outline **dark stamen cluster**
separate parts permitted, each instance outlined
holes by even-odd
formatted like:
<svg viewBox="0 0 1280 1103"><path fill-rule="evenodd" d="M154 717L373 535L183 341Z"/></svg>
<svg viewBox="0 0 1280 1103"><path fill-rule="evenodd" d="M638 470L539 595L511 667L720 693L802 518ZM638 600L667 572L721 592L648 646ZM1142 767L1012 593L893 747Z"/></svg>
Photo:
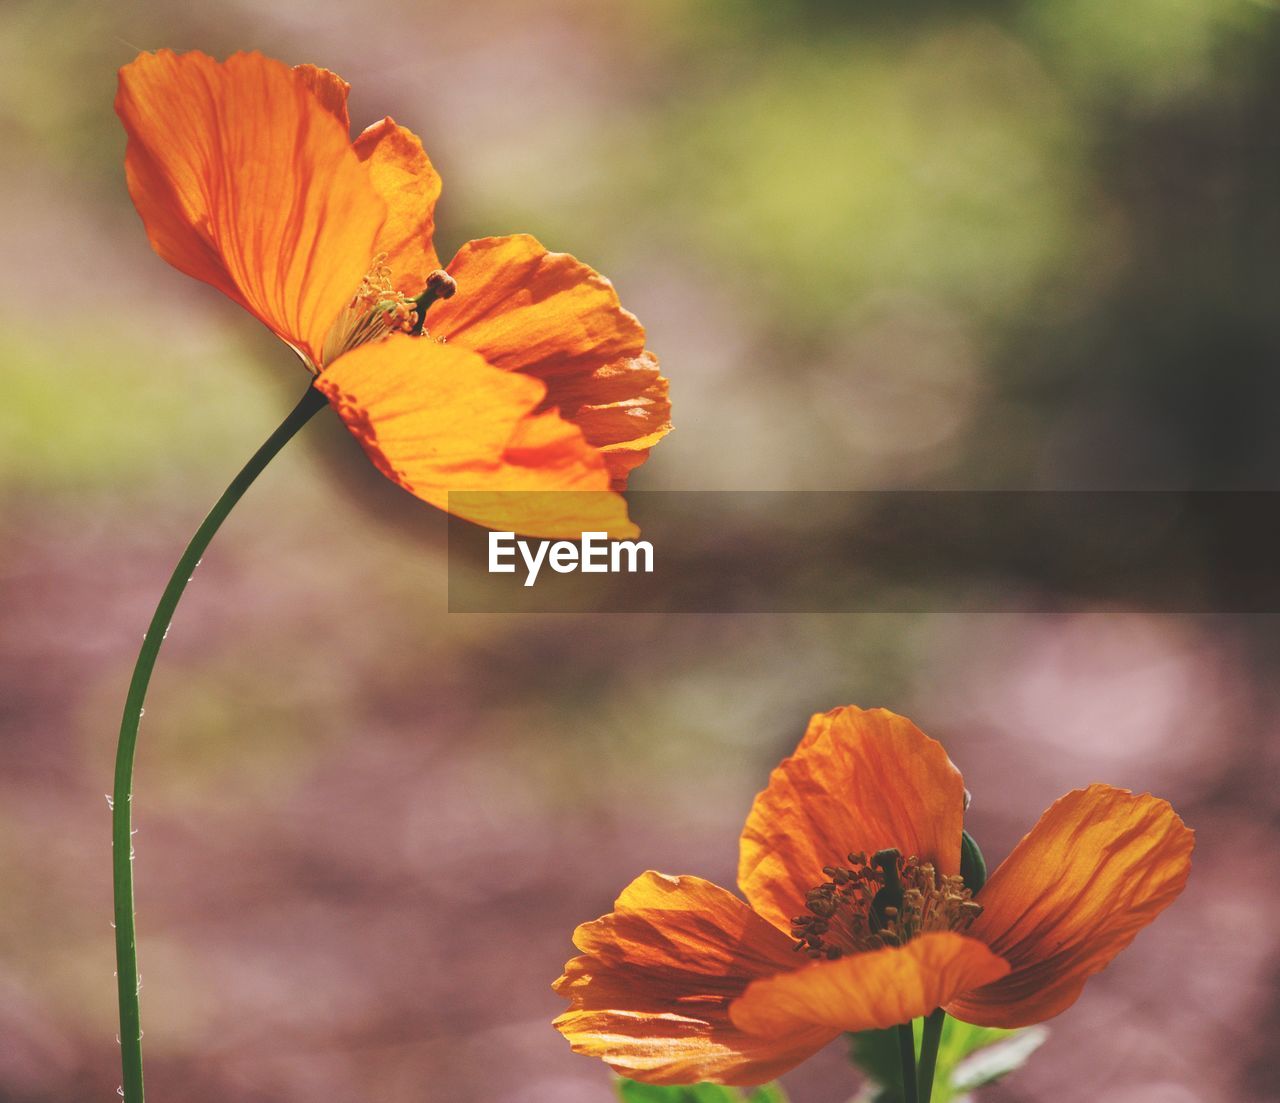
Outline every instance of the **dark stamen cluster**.
<svg viewBox="0 0 1280 1103"><path fill-rule="evenodd" d="M924 932L965 929L982 910L958 876L937 877L933 866L914 857L903 859L896 850L879 851L869 859L861 852L848 854L849 866L825 866L822 872L830 879L806 893L807 914L793 918L791 935L797 940L795 949L815 959L835 960L845 955L901 945Z"/></svg>

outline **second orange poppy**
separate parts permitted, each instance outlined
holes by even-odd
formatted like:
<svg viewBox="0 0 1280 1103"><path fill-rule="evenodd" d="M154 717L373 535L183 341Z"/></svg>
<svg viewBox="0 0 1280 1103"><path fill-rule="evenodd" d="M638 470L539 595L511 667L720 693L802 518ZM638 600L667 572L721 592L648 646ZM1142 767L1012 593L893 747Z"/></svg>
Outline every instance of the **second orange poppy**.
<svg viewBox="0 0 1280 1103"><path fill-rule="evenodd" d="M554 986L571 1006L555 1023L577 1052L596 1057L630 1078L666 1085L706 1081L749 1086L771 1080L845 1032L892 1027L941 1009L978 1026L1020 1027L1046 1020L1074 1003L1089 977L1102 969L1181 892L1189 873L1193 836L1166 801L1098 784L1071 792L1052 805L975 896L960 878L965 789L959 772L938 743L895 713L849 707L814 716L796 752L776 769L752 808L741 836L738 883L745 900L701 878L647 872L626 887L610 914L579 927L573 939L580 952Z"/></svg>

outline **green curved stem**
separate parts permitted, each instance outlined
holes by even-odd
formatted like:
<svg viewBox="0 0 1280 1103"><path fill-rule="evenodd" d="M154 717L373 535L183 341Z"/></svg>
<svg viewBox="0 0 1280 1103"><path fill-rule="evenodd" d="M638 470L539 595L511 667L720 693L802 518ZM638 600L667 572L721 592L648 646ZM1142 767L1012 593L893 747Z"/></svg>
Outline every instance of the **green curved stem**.
<svg viewBox="0 0 1280 1103"><path fill-rule="evenodd" d="M939 1007L927 1016L923 1026L919 1069L920 1089L920 1103L930 1103L933 1088L940 1041L947 1014Z"/></svg>
<svg viewBox="0 0 1280 1103"><path fill-rule="evenodd" d="M116 756L112 812L114 911L124 1103L143 1103L144 1098L132 865L133 859L131 805L132 775L137 737L148 685L162 643L179 601L206 548L229 513L272 458L327 403L324 395L310 387L300 402L234 478L195 533L174 570L162 594L147 631L133 671L122 718Z"/></svg>
<svg viewBox="0 0 1280 1103"><path fill-rule="evenodd" d="M905 1103L917 1103L918 1098L916 1055L914 1039L913 1023L909 1022L896 1028L898 1039L903 1085L903 1095Z"/></svg>

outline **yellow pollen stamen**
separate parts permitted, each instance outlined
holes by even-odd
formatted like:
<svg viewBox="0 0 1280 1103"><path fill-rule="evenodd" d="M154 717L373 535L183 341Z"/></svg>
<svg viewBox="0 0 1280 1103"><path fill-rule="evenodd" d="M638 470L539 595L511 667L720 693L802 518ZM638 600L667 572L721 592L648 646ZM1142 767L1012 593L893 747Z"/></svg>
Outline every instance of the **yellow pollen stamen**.
<svg viewBox="0 0 1280 1103"><path fill-rule="evenodd" d="M327 364L346 352L397 331L422 336L426 293L417 299L396 291L386 252L374 257L355 294L330 328L323 347L323 363ZM438 294L442 299L453 293L452 280L442 271L428 277L428 291L441 287L439 277L443 276L449 285L448 294Z"/></svg>
<svg viewBox="0 0 1280 1103"><path fill-rule="evenodd" d="M835 960L843 955L902 945L921 934L938 931L964 931L982 911L959 875L938 877L933 866L914 857L903 860L894 853L881 851L869 863L866 853L848 854L849 866L826 866L822 871L831 879L806 893L807 914L793 918L791 935L797 940L796 949L815 959ZM885 902L886 883L892 889L896 882L901 888L901 905ZM896 866L896 880L890 871Z"/></svg>

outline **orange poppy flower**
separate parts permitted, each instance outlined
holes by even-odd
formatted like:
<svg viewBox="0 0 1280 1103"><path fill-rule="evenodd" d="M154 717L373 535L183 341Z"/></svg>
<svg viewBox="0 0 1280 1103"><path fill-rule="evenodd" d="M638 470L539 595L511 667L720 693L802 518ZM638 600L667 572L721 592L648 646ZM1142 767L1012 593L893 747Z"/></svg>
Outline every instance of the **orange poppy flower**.
<svg viewBox="0 0 1280 1103"><path fill-rule="evenodd" d="M554 988L572 1004L554 1023L577 1052L601 1058L621 1075L662 1085L707 1081L746 1086L772 1080L844 1032L893 1027L941 1008L967 1023L1013 1028L1043 1021L1071 1006L1089 977L1102 969L1179 894L1189 874L1193 835L1165 801L1099 784L1071 792L1054 803L974 897L960 877L964 784L942 747L900 715L847 707L814 716L795 754L780 764L753 805L741 837L738 880L746 901L705 880L647 872L624 889L612 913L578 928L573 939L582 955L571 960Z"/></svg>
<svg viewBox="0 0 1280 1103"><path fill-rule="evenodd" d="M144 53L120 71L116 110L128 133L127 183L154 250L174 267L223 291L291 346L379 470L418 497L446 509L448 491L597 491L557 500L550 515L534 507L514 519L512 501L469 494L468 519L548 537L601 528L618 536L633 533L619 489L670 427L667 387L636 318L622 308L610 282L569 255L550 252L528 235L469 241L442 270L433 245L434 209L442 183L416 136L387 117L350 140L346 81L309 64L292 68L256 53L238 54L221 63L201 53Z"/></svg>

